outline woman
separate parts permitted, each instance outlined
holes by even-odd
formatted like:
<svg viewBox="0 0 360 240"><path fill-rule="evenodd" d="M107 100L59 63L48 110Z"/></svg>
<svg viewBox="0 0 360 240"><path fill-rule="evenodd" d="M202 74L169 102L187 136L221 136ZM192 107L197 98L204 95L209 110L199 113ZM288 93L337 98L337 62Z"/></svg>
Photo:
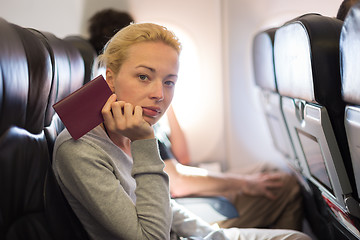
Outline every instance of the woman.
<svg viewBox="0 0 360 240"><path fill-rule="evenodd" d="M173 34L160 26L149 24L135 24L119 33L108 44L103 54L99 56L100 62L106 66L106 80L110 88L114 93L108 100L102 111L104 122L77 141L72 140L66 129L58 136L54 151L54 169L61 187L67 199L92 239L151 239L168 239L171 225L171 214L169 198L168 177L163 171L164 165L159 156L152 126L164 114L172 99L178 71L178 58L180 51L180 44ZM152 35L146 37L147 32Z"/></svg>
<svg viewBox="0 0 360 240"><path fill-rule="evenodd" d="M59 135L55 143L53 168L61 188L66 198L88 233L91 239L168 239L172 236L193 237L198 236L207 239L227 239L223 231L214 229L192 216L169 198L168 176L163 172L164 164L160 157L152 126L158 121L165 112L173 97L179 65L180 44L175 35L165 28L154 24L144 23L142 24L133 24L121 30L108 42L99 58L100 63L106 68L106 80L113 93L102 109L104 123L95 128L77 140L73 140L66 129ZM298 236L299 233L286 231L287 235ZM237 234L235 239L242 239Z"/></svg>

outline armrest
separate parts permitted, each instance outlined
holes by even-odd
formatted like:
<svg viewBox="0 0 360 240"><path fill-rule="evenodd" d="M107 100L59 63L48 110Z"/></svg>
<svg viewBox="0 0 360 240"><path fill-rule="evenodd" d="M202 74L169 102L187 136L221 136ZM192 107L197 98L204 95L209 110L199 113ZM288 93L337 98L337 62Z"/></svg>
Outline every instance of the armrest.
<svg viewBox="0 0 360 240"><path fill-rule="evenodd" d="M212 223L232 218L236 218L239 217L238 213L236 209L232 203L224 197L219 197L191 197L175 198L174 200L207 222Z"/></svg>

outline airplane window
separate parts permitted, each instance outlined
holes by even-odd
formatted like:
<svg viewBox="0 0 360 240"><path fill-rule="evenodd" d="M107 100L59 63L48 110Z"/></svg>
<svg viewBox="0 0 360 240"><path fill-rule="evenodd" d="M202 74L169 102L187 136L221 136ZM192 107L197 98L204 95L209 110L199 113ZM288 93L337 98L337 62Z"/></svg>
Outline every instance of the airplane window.
<svg viewBox="0 0 360 240"><path fill-rule="evenodd" d="M188 114L183 113L189 113L189 106L194 107L194 102L197 98L201 98L199 91L204 88L201 84L200 75L200 69L198 49L193 39L186 33L180 29L175 27L171 27L175 33L179 38L182 44L182 51L180 57L180 61L179 78L176 87L175 95L172 104L179 120L184 128L192 124L191 119ZM200 106L196 108L201 109Z"/></svg>
<svg viewBox="0 0 360 240"><path fill-rule="evenodd" d="M172 105L178 121L186 136L190 150L191 156L194 162L216 158L212 152L215 147L219 149L219 139L223 137L224 106L223 105L223 86L221 53L218 36L211 36L205 37L197 31L192 32L192 28L161 20L151 21L165 26L172 30L180 40L182 44L182 50L179 61L180 61L179 76ZM207 139L207 147L202 146L204 139ZM216 159L221 158L223 153L219 151L216 152L220 155Z"/></svg>
<svg viewBox="0 0 360 240"><path fill-rule="evenodd" d="M178 76L178 81L176 87L174 98L172 102L173 107L176 112L176 116L181 124L182 128L186 129L188 127L193 125L193 118L188 118L194 113L190 112L196 109L201 110L202 107L196 106L196 99L204 99L201 95L204 88L201 84L200 74L199 51L197 46L195 42L192 37L183 30L173 25L165 23L164 26L166 26L173 31L178 38L179 38L182 45L182 50L180 56L180 66ZM164 124L166 121L160 121ZM194 114L202 114L198 112Z"/></svg>

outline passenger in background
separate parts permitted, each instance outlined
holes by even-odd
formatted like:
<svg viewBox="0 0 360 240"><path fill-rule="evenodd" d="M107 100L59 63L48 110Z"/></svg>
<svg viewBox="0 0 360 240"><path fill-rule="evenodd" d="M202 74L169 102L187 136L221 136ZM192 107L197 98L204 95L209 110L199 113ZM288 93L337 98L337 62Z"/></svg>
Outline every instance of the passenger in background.
<svg viewBox="0 0 360 240"><path fill-rule="evenodd" d="M118 31L127 26L135 22L134 19L128 12L111 9L104 9L95 13L88 21L89 27L88 25L89 41L99 56L101 54L105 45ZM99 66L97 59L95 59L92 68L92 78L94 78L101 74L105 77L104 69Z"/></svg>
<svg viewBox="0 0 360 240"><path fill-rule="evenodd" d="M165 124L158 123L155 129L159 133L158 135L162 141L162 143L166 145L166 147L170 149L172 154L176 156L176 160L180 163L184 165L191 165L190 156L188 145L185 134L180 125L176 117L174 110L171 105L168 110L166 115L167 119L167 123ZM166 129L164 128L166 125Z"/></svg>
<svg viewBox="0 0 360 240"><path fill-rule="evenodd" d="M239 214L239 218L230 219L217 223L222 227L228 228L231 227L250 228L254 227L261 228L273 228L301 230L303 217L302 198L299 185L296 178L290 173L273 166L268 165L256 173L241 174L211 172L201 168L183 165L179 162L188 163L190 158L186 144L186 140L171 106L167 112L170 130L170 142L162 129L160 124L156 126L156 132L159 142L161 156L165 162L165 171L169 176L171 197L200 196L224 196L232 202L236 208ZM175 139L177 144L172 144ZM183 147L186 151L181 151Z"/></svg>
<svg viewBox="0 0 360 240"><path fill-rule="evenodd" d="M118 31L127 26L134 21L133 17L128 13L123 11L119 11L112 9L104 9L94 14L89 20L89 26L88 31L90 36L89 41L93 46L97 53L97 55L101 53L105 45Z"/></svg>
<svg viewBox="0 0 360 240"><path fill-rule="evenodd" d="M54 146L53 167L56 178L67 200L88 233L91 239L180 239L210 239L214 240L269 239L309 240L308 235L292 230L244 229L233 228L229 229L217 229L204 222L170 199L167 174L163 171L164 163L160 157L157 144L152 126L162 117L172 100L176 84L179 64L180 44L175 35L164 27L149 23L133 24L120 30L108 43L99 57L99 61L106 69L106 81L113 93L109 98L102 110L104 122L77 140L73 140L66 128L58 137Z"/></svg>

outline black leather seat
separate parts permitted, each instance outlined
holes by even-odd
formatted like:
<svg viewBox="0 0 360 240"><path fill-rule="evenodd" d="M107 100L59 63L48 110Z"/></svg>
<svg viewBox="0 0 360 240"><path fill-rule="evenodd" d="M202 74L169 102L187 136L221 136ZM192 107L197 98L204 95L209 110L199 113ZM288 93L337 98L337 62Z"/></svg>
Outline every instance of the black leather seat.
<svg viewBox="0 0 360 240"><path fill-rule="evenodd" d="M83 59L85 72L83 85L84 84L85 84L97 76L92 76L92 70L94 62L97 56L96 52L92 45L91 45L89 41L80 36L76 35L70 35L72 36L67 36L64 40L70 43L79 50L80 53Z"/></svg>
<svg viewBox="0 0 360 240"><path fill-rule="evenodd" d="M87 235L65 200L53 176L51 165L51 156L52 146L57 134L63 129L61 122L57 120L52 108L52 104L69 94L82 84L83 74L83 69L75 65L73 70L68 67L80 62L81 58L76 49L67 46L65 42L52 35L54 42L44 34L33 29L28 29L9 23L0 17L0 193L0 239L87 239ZM65 53L61 56L57 51L54 44L56 40L61 49L65 49ZM69 81L74 76L82 80ZM65 45L60 47L60 43Z"/></svg>
<svg viewBox="0 0 360 240"><path fill-rule="evenodd" d="M323 217L311 222L316 227L321 220L321 226L313 229L320 239L355 239L352 230L352 221L347 221L356 215L356 210L350 202L356 198L356 191L353 187L355 183L345 131L344 118L345 104L341 96L341 88L339 54L339 43L342 21L317 14L306 14L288 22L282 26L276 31L274 45L275 70L279 93L282 97L283 110L292 140L300 163L301 173L307 180L310 186L308 190L317 204L317 212L310 212L310 216L319 214Z"/></svg>
<svg viewBox="0 0 360 240"><path fill-rule="evenodd" d="M341 33L340 40L340 65L342 85L342 95L346 105L344 119L345 117L345 125L349 146L356 185L353 186L357 191L357 198L360 199L360 137L360 70L359 66L360 58L359 54L360 46L360 4L358 3L351 8L344 22ZM353 202L354 206L358 211L357 216L360 217L360 209L359 202Z"/></svg>

